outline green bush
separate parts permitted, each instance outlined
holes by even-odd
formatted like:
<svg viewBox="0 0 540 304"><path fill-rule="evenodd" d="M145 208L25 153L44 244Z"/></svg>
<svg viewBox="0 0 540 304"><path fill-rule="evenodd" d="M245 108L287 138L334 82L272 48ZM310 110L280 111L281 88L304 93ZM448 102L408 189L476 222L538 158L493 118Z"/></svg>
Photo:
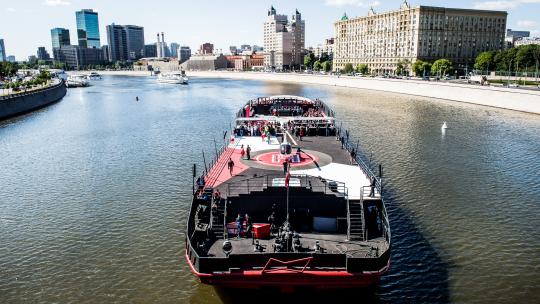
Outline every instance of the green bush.
<svg viewBox="0 0 540 304"><path fill-rule="evenodd" d="M344 67L343 72L347 74L354 72L354 69L352 64L350 63L346 63Z"/></svg>

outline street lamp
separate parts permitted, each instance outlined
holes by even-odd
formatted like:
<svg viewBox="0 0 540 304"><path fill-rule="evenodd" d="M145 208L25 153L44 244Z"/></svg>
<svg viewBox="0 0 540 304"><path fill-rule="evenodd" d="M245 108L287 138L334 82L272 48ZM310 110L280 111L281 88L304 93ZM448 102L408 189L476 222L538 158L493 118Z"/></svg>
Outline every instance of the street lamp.
<svg viewBox="0 0 540 304"><path fill-rule="evenodd" d="M509 66L508 77L507 85L509 88L510 78L511 70L511 66L513 59L511 58L509 62Z"/></svg>

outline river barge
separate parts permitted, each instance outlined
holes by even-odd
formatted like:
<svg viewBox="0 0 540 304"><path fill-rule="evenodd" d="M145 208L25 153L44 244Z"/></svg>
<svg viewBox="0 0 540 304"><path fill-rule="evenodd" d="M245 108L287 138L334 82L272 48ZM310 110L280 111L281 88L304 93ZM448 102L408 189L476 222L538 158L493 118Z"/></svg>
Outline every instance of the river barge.
<svg viewBox="0 0 540 304"><path fill-rule="evenodd" d="M238 112L232 134L223 133L224 146L219 150L215 144L216 156L198 175L193 165L193 197L187 225L185 257L193 273L205 284L236 288L257 288L269 286L285 289L300 287L327 289L353 288L374 285L390 267L390 227L383 199L382 170L380 165L376 174L358 152L358 142L352 139L349 133L336 124L333 111L320 100L294 96L271 96L251 100Z"/></svg>

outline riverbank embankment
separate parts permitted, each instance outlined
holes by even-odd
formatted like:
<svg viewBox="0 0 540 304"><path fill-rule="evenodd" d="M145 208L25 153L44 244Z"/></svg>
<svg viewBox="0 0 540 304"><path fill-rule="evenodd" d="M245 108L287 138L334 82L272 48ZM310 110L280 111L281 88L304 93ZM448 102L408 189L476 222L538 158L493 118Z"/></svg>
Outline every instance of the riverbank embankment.
<svg viewBox="0 0 540 304"><path fill-rule="evenodd" d="M47 87L26 92L22 92L7 96L0 97L0 120L6 119L12 117L33 111L49 105L62 99L66 94L66 85L61 81L56 81L53 85Z"/></svg>
<svg viewBox="0 0 540 304"><path fill-rule="evenodd" d="M364 77L352 77L344 76L299 74L277 73L239 72L217 71L187 71L188 77L239 79L252 80L258 80L333 86L382 91L455 101L538 114L540 114L540 90L529 90L517 88L509 88L455 83L414 80L391 79ZM141 71L100 71L101 74L110 75L149 76L151 72Z"/></svg>

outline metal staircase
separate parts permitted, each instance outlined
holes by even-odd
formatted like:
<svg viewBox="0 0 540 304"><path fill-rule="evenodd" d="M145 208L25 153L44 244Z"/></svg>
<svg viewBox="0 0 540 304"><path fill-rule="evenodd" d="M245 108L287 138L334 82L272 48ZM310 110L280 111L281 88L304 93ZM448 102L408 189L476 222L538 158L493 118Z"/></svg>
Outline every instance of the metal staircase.
<svg viewBox="0 0 540 304"><path fill-rule="evenodd" d="M349 240L358 240L365 241L365 232L364 234L365 229L364 214L362 206L362 199L359 201L349 201Z"/></svg>
<svg viewBox="0 0 540 304"><path fill-rule="evenodd" d="M224 224L225 226L224 219L225 199L221 198L220 200L215 202L217 206L217 210L211 213L211 231L214 237L218 239L223 237L224 229ZM214 203L214 200L212 200L212 203Z"/></svg>

